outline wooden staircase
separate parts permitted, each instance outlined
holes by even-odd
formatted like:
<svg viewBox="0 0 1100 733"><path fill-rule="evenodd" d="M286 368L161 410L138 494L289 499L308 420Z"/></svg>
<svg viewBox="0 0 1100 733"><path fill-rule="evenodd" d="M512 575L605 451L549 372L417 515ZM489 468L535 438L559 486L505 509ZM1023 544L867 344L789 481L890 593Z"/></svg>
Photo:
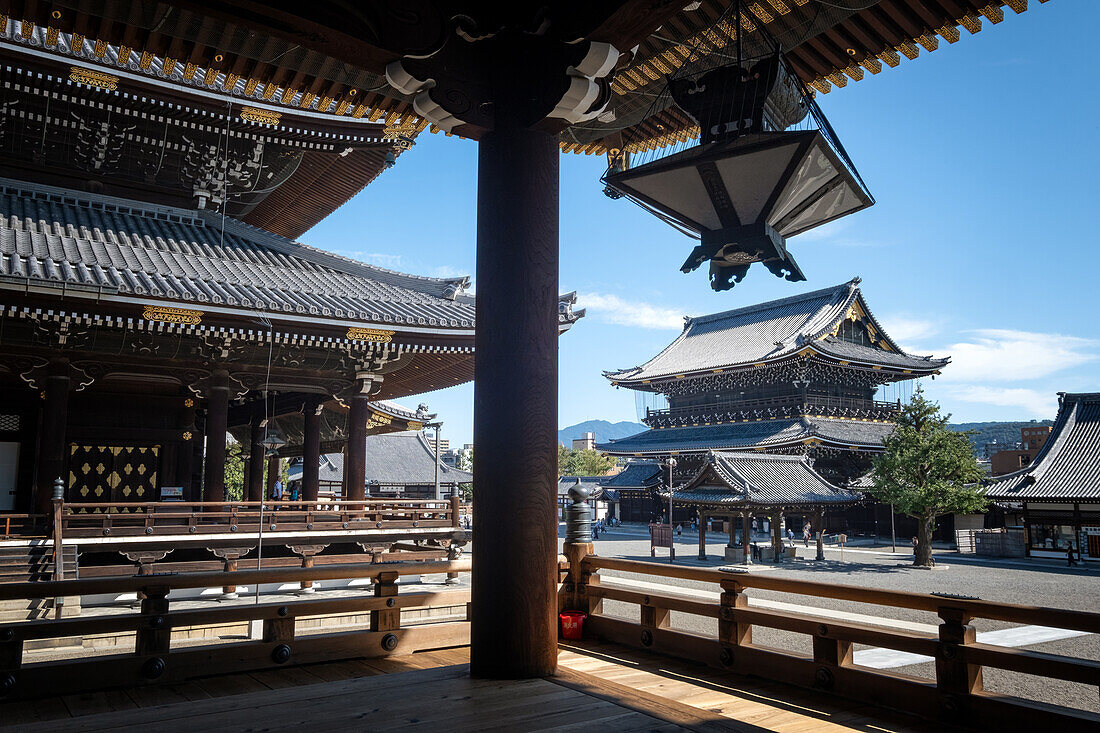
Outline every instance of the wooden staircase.
<svg viewBox="0 0 1100 733"><path fill-rule="evenodd" d="M12 547L0 547L0 583L29 582L52 580L54 572L53 551L51 546L37 545L23 545ZM0 623L47 618L53 611L53 602L49 599L24 599L19 600L0 601ZM66 578L73 578L76 566L76 547L63 548L63 559ZM63 616L79 614L79 599L67 599ZM70 609L70 603L76 604Z"/></svg>

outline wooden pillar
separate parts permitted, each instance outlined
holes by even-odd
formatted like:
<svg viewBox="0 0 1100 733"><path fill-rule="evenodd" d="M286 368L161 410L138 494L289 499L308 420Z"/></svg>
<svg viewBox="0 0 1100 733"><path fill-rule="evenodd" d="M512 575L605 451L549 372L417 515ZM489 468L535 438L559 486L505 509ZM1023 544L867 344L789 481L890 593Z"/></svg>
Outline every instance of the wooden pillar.
<svg viewBox="0 0 1100 733"><path fill-rule="evenodd" d="M472 599L471 672L475 677L526 678L550 675L556 670L557 483L558 317L558 196L559 152L555 135L520 128L498 117L496 128L479 142L476 337L474 412L474 493L478 498L474 521Z"/></svg>
<svg viewBox="0 0 1100 733"><path fill-rule="evenodd" d="M264 498L268 498L273 497L274 493L275 483L279 480L281 472L281 459L277 456L270 456L267 460L266 493ZM284 486L284 490L288 487Z"/></svg>
<svg viewBox="0 0 1100 733"><path fill-rule="evenodd" d="M182 400L182 408L179 414L179 425L181 440L176 455L176 473L174 483L182 487L184 501L190 501L192 496L192 480L194 453L194 446L196 429L195 422L195 401L193 397L187 397Z"/></svg>
<svg viewBox="0 0 1100 733"><path fill-rule="evenodd" d="M67 482L66 460L67 456L66 444L67 416L70 389L69 364L67 359L57 359L50 363L43 391L44 402L42 416L35 494L35 506L38 513L48 515L52 514L52 496L55 479L61 478Z"/></svg>
<svg viewBox="0 0 1100 733"><path fill-rule="evenodd" d="M752 548L751 529L752 517L751 512L746 511L741 514L742 530L742 542L744 553L744 563L747 565L752 563Z"/></svg>
<svg viewBox="0 0 1100 733"><path fill-rule="evenodd" d="M952 711L953 716L964 715L969 711L969 696L984 689L982 666L967 663L962 647L976 642L976 632L970 621L970 615L965 610L949 607L940 607L937 612L943 622L939 627L939 637L941 644L941 654L936 659L936 681L945 711Z"/></svg>
<svg viewBox="0 0 1100 733"><path fill-rule="evenodd" d="M699 540L698 560L707 560L706 551L706 532L707 514L701 510L699 510Z"/></svg>
<svg viewBox="0 0 1100 733"><path fill-rule="evenodd" d="M214 502L225 501L226 438L229 396L230 395L228 370L218 369L211 374L207 391L206 448L206 456L204 468L203 500Z"/></svg>
<svg viewBox="0 0 1100 733"><path fill-rule="evenodd" d="M263 491L264 457L265 449L262 441L266 430L257 423L251 426L249 451L250 455L250 469L246 476L246 488L245 497L247 501L258 502L263 500Z"/></svg>
<svg viewBox="0 0 1100 733"><path fill-rule="evenodd" d="M319 493L320 433L322 404L320 397L309 397L303 406L304 422L302 490L303 499L309 501L317 501Z"/></svg>
<svg viewBox="0 0 1100 733"><path fill-rule="evenodd" d="M824 560L823 541L823 509L818 509L814 515L814 524L813 528L816 539L816 560Z"/></svg>
<svg viewBox="0 0 1100 733"><path fill-rule="evenodd" d="M775 562L780 562L782 558L781 555L783 543L782 542L782 522L783 516L781 512L777 512L771 517L772 527L773 553L773 558Z"/></svg>
<svg viewBox="0 0 1100 733"><path fill-rule="evenodd" d="M365 497L366 425L369 410L367 395L361 392L351 397L348 424L344 477L345 481L345 499L352 501L362 501Z"/></svg>
<svg viewBox="0 0 1100 733"><path fill-rule="evenodd" d="M736 539L735 519L735 515L731 513L726 517L728 533L728 539L727 546L731 548L736 547L735 537Z"/></svg>

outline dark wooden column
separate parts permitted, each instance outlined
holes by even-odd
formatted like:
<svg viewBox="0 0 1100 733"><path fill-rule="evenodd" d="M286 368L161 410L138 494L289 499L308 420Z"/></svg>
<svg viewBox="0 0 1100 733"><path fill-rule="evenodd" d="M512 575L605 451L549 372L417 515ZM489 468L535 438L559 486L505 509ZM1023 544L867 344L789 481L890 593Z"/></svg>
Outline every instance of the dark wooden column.
<svg viewBox="0 0 1100 733"><path fill-rule="evenodd" d="M225 500L225 480L226 440L228 405L230 390L228 384L229 376L226 370L218 369L211 374L207 388L206 451L204 475L203 500L219 502Z"/></svg>
<svg viewBox="0 0 1100 733"><path fill-rule="evenodd" d="M302 483L302 499L309 501L317 501L319 492L320 431L321 421L320 417L321 403L321 397L309 397L303 406L304 420L303 464Z"/></svg>
<svg viewBox="0 0 1100 733"><path fill-rule="evenodd" d="M263 482L265 459L264 455L265 451L262 441L266 430L257 423L251 426L250 437L250 469L246 477L247 486L246 497L247 501L263 501Z"/></svg>
<svg viewBox="0 0 1100 733"><path fill-rule="evenodd" d="M366 428L367 417L369 412L367 394L358 393L350 398L350 408L348 418L348 438L347 442L344 474L345 484L345 499L353 501L363 500L365 496Z"/></svg>
<svg viewBox="0 0 1100 733"><path fill-rule="evenodd" d="M44 402L40 432L40 443L35 492L35 505L37 513L52 514L52 498L54 481L60 477L67 483L68 479L66 467L66 432L70 385L68 359L58 359L51 362L43 391Z"/></svg>
<svg viewBox="0 0 1100 733"><path fill-rule="evenodd" d="M742 529L742 543L744 551L744 564L752 564L752 540L751 536L752 520L752 513L747 511L742 513L741 517Z"/></svg>
<svg viewBox="0 0 1100 733"><path fill-rule="evenodd" d="M189 396L182 399L182 408L180 412L179 423L182 441L179 445L176 457L176 473L174 483L182 486L184 499L190 502L192 495L192 480L194 452L194 444L196 431L195 418L195 399Z"/></svg>
<svg viewBox="0 0 1100 733"><path fill-rule="evenodd" d="M558 384L558 144L552 134L509 127L498 120L496 130L483 136L479 144L476 334L474 410L474 491L477 498L474 526L472 597L471 672L475 677L518 678L545 676L555 672L557 652L556 607L557 546L556 443Z"/></svg>
<svg viewBox="0 0 1100 733"><path fill-rule="evenodd" d="M780 562L782 558L781 553L783 545L783 532L782 530L783 516L781 512L775 512L772 516L772 530L773 558L775 562Z"/></svg>

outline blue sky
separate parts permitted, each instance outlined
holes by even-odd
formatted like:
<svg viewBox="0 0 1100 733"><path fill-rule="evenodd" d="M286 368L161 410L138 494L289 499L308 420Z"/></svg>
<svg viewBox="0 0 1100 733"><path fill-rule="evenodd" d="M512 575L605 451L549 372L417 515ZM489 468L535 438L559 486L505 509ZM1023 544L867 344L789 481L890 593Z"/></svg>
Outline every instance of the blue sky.
<svg viewBox="0 0 1100 733"><path fill-rule="evenodd" d="M1100 3L1083 0L1053 0L1018 16L1005 9L1005 20L939 49L818 98L878 202L873 208L792 239L788 243L809 281L795 284L775 278L758 264L731 292L711 292L705 267L687 276L678 271L693 242L630 203L604 198L598 180L606 165L603 157L563 155L561 171L561 291L576 290L589 315L561 339L559 427L589 419L634 420L634 393L610 387L600 372L643 363L678 335L684 316L715 312L837 284L859 274L869 305L895 339L917 354L952 355L953 363L926 390L960 421L1053 418L1057 391L1098 391L1100 257L1094 225L1100 165L1091 30L1100 25ZM405 272L448 276L475 273L476 143L425 133L396 166L301 239L307 243ZM456 444L472 440L472 384L404 400L411 405L424 400L445 419L444 436Z"/></svg>

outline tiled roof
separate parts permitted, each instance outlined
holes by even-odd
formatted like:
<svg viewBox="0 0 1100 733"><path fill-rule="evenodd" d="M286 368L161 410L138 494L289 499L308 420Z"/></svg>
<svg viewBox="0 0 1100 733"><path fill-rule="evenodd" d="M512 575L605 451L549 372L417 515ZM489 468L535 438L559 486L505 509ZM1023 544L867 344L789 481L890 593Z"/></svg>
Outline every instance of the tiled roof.
<svg viewBox="0 0 1100 733"><path fill-rule="evenodd" d="M894 428L893 423L811 417L734 423L717 425L647 430L639 434L597 445L598 450L613 454L688 452L792 445L815 439L841 446L878 447Z"/></svg>
<svg viewBox="0 0 1100 733"><path fill-rule="evenodd" d="M610 477L604 484L604 488L621 489L646 489L660 484L662 479L661 473L662 468L657 461L647 460L630 460L622 472Z"/></svg>
<svg viewBox="0 0 1100 733"><path fill-rule="evenodd" d="M932 371L945 365L947 361L905 354L875 322L879 334L892 351L846 343L828 336L846 315L853 303L859 298L864 311L872 318L862 299L857 278L837 286L725 312L687 319L682 334L661 353L642 366L604 374L611 380L631 383L723 368L748 365L791 356L810 346L843 359L859 360L917 370Z"/></svg>
<svg viewBox="0 0 1100 733"><path fill-rule="evenodd" d="M1065 393L1060 396L1060 409L1050 436L1031 464L1021 470L990 480L987 485L987 496L998 501L1047 501L1051 500L1100 501L1100 393Z"/></svg>
<svg viewBox="0 0 1100 733"><path fill-rule="evenodd" d="M726 506L752 506L837 505L856 503L862 499L861 495L830 484L814 470L806 457L748 453L714 452L709 454L707 462L693 478L672 493L674 501Z"/></svg>
<svg viewBox="0 0 1100 733"><path fill-rule="evenodd" d="M471 329L474 321L474 299L460 293L468 278L438 279L402 274L318 250L210 212L182 210L63 189L0 179L0 285L29 283L81 288L167 300L201 309L203 304L225 305L277 313L304 314L375 323Z"/></svg>
<svg viewBox="0 0 1100 733"><path fill-rule="evenodd" d="M435 471L433 450L427 438L419 430L366 436L366 485L378 485L421 486L434 484ZM341 482L343 474L343 453L322 455L320 469L320 481L325 482ZM439 474L441 486L451 486L472 482L472 474L449 466L441 461ZM297 463L289 469L288 480L300 480L302 473L301 463Z"/></svg>

